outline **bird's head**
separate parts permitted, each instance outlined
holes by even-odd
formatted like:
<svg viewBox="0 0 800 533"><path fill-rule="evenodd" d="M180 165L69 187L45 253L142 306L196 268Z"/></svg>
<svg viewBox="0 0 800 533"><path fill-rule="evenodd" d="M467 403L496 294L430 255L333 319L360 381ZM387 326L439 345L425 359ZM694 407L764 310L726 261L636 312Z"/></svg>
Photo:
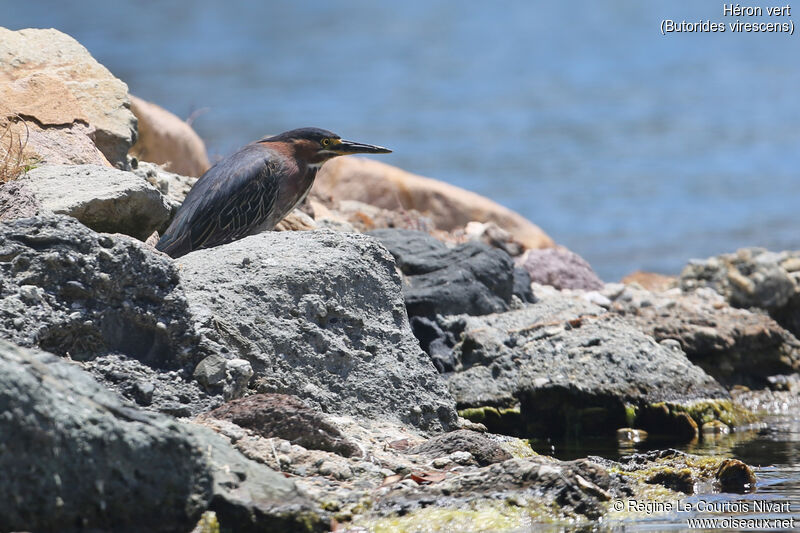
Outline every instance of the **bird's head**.
<svg viewBox="0 0 800 533"><path fill-rule="evenodd" d="M365 153L391 153L389 149L379 146L344 140L338 135L329 131L317 128L301 128L263 139L259 142L268 143L284 143L290 147L297 158L303 160L309 165L320 165L331 158L342 155Z"/></svg>

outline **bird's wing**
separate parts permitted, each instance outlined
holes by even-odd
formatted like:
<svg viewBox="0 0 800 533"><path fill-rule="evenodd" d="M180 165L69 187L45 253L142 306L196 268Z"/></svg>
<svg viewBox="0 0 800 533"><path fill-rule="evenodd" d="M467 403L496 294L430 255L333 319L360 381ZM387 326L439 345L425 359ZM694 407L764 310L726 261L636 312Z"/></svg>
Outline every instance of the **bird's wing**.
<svg viewBox="0 0 800 533"><path fill-rule="evenodd" d="M176 217L157 245L158 249L176 257L197 249L227 243L245 236L266 218L273 206L277 193L277 166L269 151L260 146L250 145L233 155L219 162L202 176L190 191Z"/></svg>

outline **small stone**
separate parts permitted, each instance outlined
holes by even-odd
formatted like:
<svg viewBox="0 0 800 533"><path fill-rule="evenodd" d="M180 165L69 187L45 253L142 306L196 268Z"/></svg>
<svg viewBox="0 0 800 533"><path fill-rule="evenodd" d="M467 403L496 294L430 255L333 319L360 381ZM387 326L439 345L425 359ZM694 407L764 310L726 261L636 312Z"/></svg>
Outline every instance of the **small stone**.
<svg viewBox="0 0 800 533"><path fill-rule="evenodd" d="M133 387L132 393L133 397L137 404L145 406L151 405L152 403L155 387L152 383L146 382L136 382Z"/></svg>
<svg viewBox="0 0 800 533"><path fill-rule="evenodd" d="M21 298L25 301L29 303L36 303L40 301L40 290L38 287L31 285L21 285L19 288L19 293Z"/></svg>
<svg viewBox="0 0 800 533"><path fill-rule="evenodd" d="M626 428L619 428L616 434L618 442L623 443L638 443L646 440L648 435L646 431L640 429Z"/></svg>
<svg viewBox="0 0 800 533"><path fill-rule="evenodd" d="M704 423L701 427L701 432L704 436L709 435L726 435L730 433L731 429L728 425L718 420L715 420Z"/></svg>
<svg viewBox="0 0 800 533"><path fill-rule="evenodd" d="M215 354L207 357L198 363L195 369L193 376L199 383L208 389L219 386L224 382L226 375L227 360L223 357Z"/></svg>
<svg viewBox="0 0 800 533"><path fill-rule="evenodd" d="M468 464L472 462L473 458L472 454L467 451L458 451L449 455L449 458L455 463L462 465Z"/></svg>
<svg viewBox="0 0 800 533"><path fill-rule="evenodd" d="M430 463L433 467L438 469L442 469L449 465L453 462L449 457L440 457L435 459Z"/></svg>
<svg viewBox="0 0 800 533"><path fill-rule="evenodd" d="M745 493L754 491L756 486L756 478L751 468L741 461L736 459L725 459L720 466L717 472L716 476L723 492Z"/></svg>

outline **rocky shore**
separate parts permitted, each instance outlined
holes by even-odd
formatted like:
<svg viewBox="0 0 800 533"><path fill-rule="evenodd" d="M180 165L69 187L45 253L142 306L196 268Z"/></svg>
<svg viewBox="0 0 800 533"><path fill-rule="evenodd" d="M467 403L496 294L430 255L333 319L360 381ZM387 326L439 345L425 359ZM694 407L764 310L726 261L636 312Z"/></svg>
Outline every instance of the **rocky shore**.
<svg viewBox="0 0 800 533"><path fill-rule="evenodd" d="M580 525L636 515L613 508L617 499L670 502L699 491L740 493L755 490L752 467L727 456L698 457L670 447L752 428L778 395L797 406L800 359L800 253L750 249L689 263L677 278L637 275L623 283L603 283L584 259L557 245L533 223L483 197L372 161L342 158L323 167L309 201L286 218L278 229L173 260L144 241L167 226L193 182L209 165L202 142L185 123L154 105L137 99L75 40L54 30L0 30L0 123L6 152L0 163L0 525L2 531L503 531L544 523ZM610 460L593 456L565 462L533 451L529 439L576 440L595 437L659 443L658 449Z"/></svg>

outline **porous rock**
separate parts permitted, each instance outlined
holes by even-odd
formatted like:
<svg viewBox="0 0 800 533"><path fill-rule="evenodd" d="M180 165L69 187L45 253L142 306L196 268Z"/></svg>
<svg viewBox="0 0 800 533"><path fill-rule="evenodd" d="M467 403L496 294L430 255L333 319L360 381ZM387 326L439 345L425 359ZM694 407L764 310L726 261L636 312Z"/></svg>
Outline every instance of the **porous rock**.
<svg viewBox="0 0 800 533"><path fill-rule="evenodd" d="M458 430L435 436L423 443L408 449L407 454L423 454L434 458L443 457L453 453L462 451L469 452L476 462L481 466L504 461L513 457L497 442L488 436L469 430Z"/></svg>
<svg viewBox="0 0 800 533"><path fill-rule="evenodd" d="M32 196L43 211L70 215L97 232L122 233L144 240L153 232L164 227L170 218L172 208L157 189L133 173L95 165L45 165L30 171L22 178L18 180ZM0 214L3 219L11 218Z"/></svg>
<svg viewBox="0 0 800 533"><path fill-rule="evenodd" d="M231 401L202 416L226 420L248 429L263 437L276 437L287 440L304 448L328 451L347 457L361 454L359 447L342 433L331 420L318 411L311 408L296 397L282 394L256 394Z"/></svg>
<svg viewBox="0 0 800 533"><path fill-rule="evenodd" d="M517 264L525 269L528 273L532 282L552 286L558 289L571 289L596 290L603 287L603 283L589 264L582 257L563 247L535 250L529 250L517 260Z"/></svg>
<svg viewBox="0 0 800 533"><path fill-rule="evenodd" d="M0 523L9 530L50 531L189 531L206 508L215 511L221 522L238 531L255 531L268 525L277 529L304 531L322 529L320 516L296 490L293 483L262 465L247 459L210 430L182 423L161 414L142 412L123 402L74 365L52 355L21 348L0 340L0 410L8 415L0 418L0 467L4 474L0 479Z"/></svg>
<svg viewBox="0 0 800 533"><path fill-rule="evenodd" d="M465 316L442 317L438 320L443 329L452 331L458 340L453 352L457 361L456 371L444 375L459 407L509 407L519 404L525 426L518 428L526 435L535 434L556 435L568 429L582 433L606 433L625 425L626 405L640 405L667 400L686 401L699 398L729 398L728 394L715 380L689 361L681 351L662 346L619 317L609 315L601 308L585 301L556 294L518 310L478 317Z"/></svg>
<svg viewBox="0 0 800 533"><path fill-rule="evenodd" d="M453 427L455 420L454 404L436 370L411 333L400 290L400 281L393 259L379 243L366 235L322 231L266 232L219 247L196 251L176 261L198 330L210 342L249 361L255 373L252 381L259 392L292 394L327 412L397 420L431 430Z"/></svg>
<svg viewBox="0 0 800 533"><path fill-rule="evenodd" d="M406 306L409 316L426 316L462 314L479 315L509 310L514 294L523 302L534 301L526 272L514 268L513 262L506 252L479 242L470 242L451 248L431 236L419 231L392 229L373 230L369 234L381 241L395 258L406 282L403 289Z"/></svg>
<svg viewBox="0 0 800 533"><path fill-rule="evenodd" d="M660 294L628 286L624 291L615 295L610 309L660 342L670 339L676 340L689 359L722 383L731 386L738 384L761 388L766 387L771 376L800 372L800 341L766 314L732 307L717 293L707 288L700 288L688 293L675 289Z"/></svg>
<svg viewBox="0 0 800 533"><path fill-rule="evenodd" d="M0 27L0 96L3 107L0 116L12 119L13 126L23 135L24 126L19 117L30 123L27 152L37 158L42 158L51 163L87 163L126 166L127 153L136 138L136 119L130 109L127 86L96 61L83 46L71 37L54 29L23 29L16 32ZM95 153L82 143L82 139L93 141L100 153ZM76 145L86 156L75 160Z"/></svg>
<svg viewBox="0 0 800 533"><path fill-rule="evenodd" d="M0 221L11 220L18 218L32 217L40 213L41 207L33 192L24 184L19 180L14 180L0 185Z"/></svg>
<svg viewBox="0 0 800 533"><path fill-rule="evenodd" d="M6 222L0 225L0 335L20 345L33 346L81 360L108 353L120 353L158 368L180 368L189 363L192 367L204 355L190 320L186 301L178 287L177 271L170 259L147 248L144 244L129 237L98 234L70 217L62 215L46 215Z"/></svg>
<svg viewBox="0 0 800 533"><path fill-rule="evenodd" d="M566 515L582 515L593 520L599 517L605 512L605 502L611 499L614 489L611 477L603 467L586 460L562 462L541 456L536 456L523 459L511 459L458 475L446 476L444 480L424 487L397 485L393 490L373 504L372 513L385 513L389 511L402 516L425 507L431 501L443 501L449 506L464 508L490 500L504 500L508 498L524 502L527 497L539 504L550 505Z"/></svg>
<svg viewBox="0 0 800 533"><path fill-rule="evenodd" d="M732 306L746 308L753 307L764 309L780 324L796 336L800 336L800 251L771 252L760 248L745 248L733 253L690 262L682 271L679 278L680 287L687 292L700 287L709 287L723 296Z"/></svg>

